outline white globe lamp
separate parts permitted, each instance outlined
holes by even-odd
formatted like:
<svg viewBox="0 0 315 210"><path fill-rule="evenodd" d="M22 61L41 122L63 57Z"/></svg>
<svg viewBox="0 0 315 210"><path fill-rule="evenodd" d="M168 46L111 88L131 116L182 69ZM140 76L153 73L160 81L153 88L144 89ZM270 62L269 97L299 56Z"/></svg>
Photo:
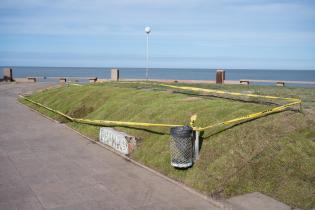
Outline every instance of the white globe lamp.
<svg viewBox="0 0 315 210"><path fill-rule="evenodd" d="M145 31L148 35L151 31L151 27L145 27Z"/></svg>
<svg viewBox="0 0 315 210"><path fill-rule="evenodd" d="M149 78L149 35L151 31L151 27L147 26L144 30L147 35L146 48L146 80L150 79Z"/></svg>

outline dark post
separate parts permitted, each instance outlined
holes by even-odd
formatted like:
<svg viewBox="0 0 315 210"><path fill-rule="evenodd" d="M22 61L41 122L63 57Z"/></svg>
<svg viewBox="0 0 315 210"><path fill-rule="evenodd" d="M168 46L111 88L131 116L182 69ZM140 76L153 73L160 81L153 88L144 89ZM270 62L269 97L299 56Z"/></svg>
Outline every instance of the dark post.
<svg viewBox="0 0 315 210"><path fill-rule="evenodd" d="M225 71L223 70L217 70L216 73L216 84L223 84L225 79Z"/></svg>
<svg viewBox="0 0 315 210"><path fill-rule="evenodd" d="M119 81L119 69L115 68L111 70L111 80L114 81Z"/></svg>
<svg viewBox="0 0 315 210"><path fill-rule="evenodd" d="M12 70L11 68L4 68L3 71L3 80L6 81L13 81Z"/></svg>

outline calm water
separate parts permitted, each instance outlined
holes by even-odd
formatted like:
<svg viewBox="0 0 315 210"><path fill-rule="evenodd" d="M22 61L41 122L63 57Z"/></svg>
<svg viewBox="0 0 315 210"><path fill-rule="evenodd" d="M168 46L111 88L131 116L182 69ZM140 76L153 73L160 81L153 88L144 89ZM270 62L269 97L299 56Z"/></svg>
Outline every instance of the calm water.
<svg viewBox="0 0 315 210"><path fill-rule="evenodd" d="M29 76L48 77L90 77L94 76L100 78L110 78L110 68L93 68L71 67L13 67L13 77L25 77ZM229 80L252 79L261 80L276 80L307 81L311 81L315 82L315 70L261 70L239 69L226 69L226 79ZM191 69L153 68L149 70L149 75L150 79L160 79L183 80L187 79L196 80L214 80L216 69ZM120 68L120 78L128 78L145 79L145 68Z"/></svg>

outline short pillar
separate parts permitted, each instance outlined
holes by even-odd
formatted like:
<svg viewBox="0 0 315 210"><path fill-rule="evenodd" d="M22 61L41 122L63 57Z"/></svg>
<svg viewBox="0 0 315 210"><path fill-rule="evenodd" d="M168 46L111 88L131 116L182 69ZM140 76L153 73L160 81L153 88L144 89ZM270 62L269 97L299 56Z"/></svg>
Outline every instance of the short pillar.
<svg viewBox="0 0 315 210"><path fill-rule="evenodd" d="M223 84L225 79L225 71L223 70L217 70L216 73L216 84Z"/></svg>
<svg viewBox="0 0 315 210"><path fill-rule="evenodd" d="M97 81L97 77L91 77L93 78L89 78L89 82L92 83L98 82Z"/></svg>
<svg viewBox="0 0 315 210"><path fill-rule="evenodd" d="M3 71L3 80L6 81L13 81L12 69L10 68L4 68Z"/></svg>
<svg viewBox="0 0 315 210"><path fill-rule="evenodd" d="M59 78L59 82L62 83L66 83L67 81L67 79L62 77L63 78Z"/></svg>
<svg viewBox="0 0 315 210"><path fill-rule="evenodd" d="M119 81L119 69L114 68L114 69L111 70L111 80L114 81Z"/></svg>

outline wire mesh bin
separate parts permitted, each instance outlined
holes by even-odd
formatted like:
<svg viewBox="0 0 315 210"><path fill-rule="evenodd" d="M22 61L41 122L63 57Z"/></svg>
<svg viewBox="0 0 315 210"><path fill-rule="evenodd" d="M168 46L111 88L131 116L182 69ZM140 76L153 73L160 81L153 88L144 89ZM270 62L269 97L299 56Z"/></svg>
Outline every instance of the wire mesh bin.
<svg viewBox="0 0 315 210"><path fill-rule="evenodd" d="M178 127L175 127L171 128L170 132L171 134L170 143L171 165L178 168L186 168L192 166L193 162L193 130L191 127L187 126L182 126Z"/></svg>

